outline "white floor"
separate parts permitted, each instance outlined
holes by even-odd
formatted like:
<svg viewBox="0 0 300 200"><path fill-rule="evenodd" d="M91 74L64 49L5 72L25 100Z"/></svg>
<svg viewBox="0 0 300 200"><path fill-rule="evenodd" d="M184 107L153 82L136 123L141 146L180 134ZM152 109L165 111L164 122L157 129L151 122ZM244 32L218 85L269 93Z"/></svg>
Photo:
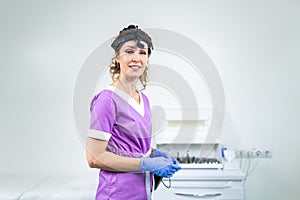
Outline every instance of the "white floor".
<svg viewBox="0 0 300 200"><path fill-rule="evenodd" d="M21 176L10 176L6 175L0 176L0 200L65 200L94 200L97 187L98 179L98 174L92 173L90 174L74 176L31 176L27 175Z"/></svg>

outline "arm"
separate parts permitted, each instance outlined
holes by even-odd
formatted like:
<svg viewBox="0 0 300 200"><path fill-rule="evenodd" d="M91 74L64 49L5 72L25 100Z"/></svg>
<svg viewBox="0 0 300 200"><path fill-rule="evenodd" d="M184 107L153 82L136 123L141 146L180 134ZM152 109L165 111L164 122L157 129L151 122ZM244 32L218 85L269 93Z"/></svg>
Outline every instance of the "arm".
<svg viewBox="0 0 300 200"><path fill-rule="evenodd" d="M101 93L93 98L91 105L91 116L90 127L88 132L88 136L86 142L86 156L88 164L92 168L98 168L113 171L139 171L140 163L140 158L131 158L120 156L110 152L106 151L107 144L110 136L106 135L111 135L112 129L115 122L116 114L115 108L116 106L113 100L108 94Z"/></svg>
<svg viewBox="0 0 300 200"><path fill-rule="evenodd" d="M131 158L120 156L110 152L106 151L106 149L108 141L95 139L88 137L87 136L86 149L86 155L87 161L90 167L93 168L98 168L111 171L124 171L128 172L133 171L140 171L140 165L141 159L139 158Z"/></svg>
<svg viewBox="0 0 300 200"><path fill-rule="evenodd" d="M112 171L129 172L145 171L149 171L161 176L166 177L171 177L174 173L180 169L180 166L172 164L172 161L163 157L151 158L130 158L117 155L106 150L110 136L111 136L112 128L115 122L116 115L114 102L112 102L112 99L105 95L99 96L94 98L91 104L91 120L86 145L86 155L89 166L93 168L98 168Z"/></svg>

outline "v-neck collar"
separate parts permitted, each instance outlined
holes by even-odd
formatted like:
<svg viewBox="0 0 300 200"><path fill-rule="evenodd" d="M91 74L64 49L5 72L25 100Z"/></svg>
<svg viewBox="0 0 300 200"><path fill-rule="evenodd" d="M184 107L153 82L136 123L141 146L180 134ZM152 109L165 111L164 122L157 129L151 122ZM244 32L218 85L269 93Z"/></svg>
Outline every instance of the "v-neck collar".
<svg viewBox="0 0 300 200"><path fill-rule="evenodd" d="M140 102L139 104L134 98L133 98L128 94L120 89L114 86L108 86L106 89L111 91L115 93L123 99L130 105L142 116L144 116L144 105L143 98L141 94L142 93L138 91Z"/></svg>

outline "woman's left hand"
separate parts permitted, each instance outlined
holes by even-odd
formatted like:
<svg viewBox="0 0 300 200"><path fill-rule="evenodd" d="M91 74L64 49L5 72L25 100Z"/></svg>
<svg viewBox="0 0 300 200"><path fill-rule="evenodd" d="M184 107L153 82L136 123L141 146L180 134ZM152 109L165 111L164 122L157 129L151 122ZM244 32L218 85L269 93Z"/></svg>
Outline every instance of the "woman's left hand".
<svg viewBox="0 0 300 200"><path fill-rule="evenodd" d="M152 155L154 156L152 157L163 157L168 159L172 161L174 165L175 164L177 165L179 164L176 158L165 152L160 151L157 149L153 149Z"/></svg>

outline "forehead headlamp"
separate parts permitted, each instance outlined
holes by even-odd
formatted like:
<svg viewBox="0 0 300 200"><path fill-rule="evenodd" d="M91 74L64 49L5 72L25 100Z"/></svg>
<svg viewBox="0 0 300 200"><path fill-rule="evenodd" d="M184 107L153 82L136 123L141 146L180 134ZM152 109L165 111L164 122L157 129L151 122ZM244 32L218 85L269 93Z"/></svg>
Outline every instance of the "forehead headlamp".
<svg viewBox="0 0 300 200"><path fill-rule="evenodd" d="M113 42L111 45L112 48L117 52L124 43L128 41L133 40L137 41L137 47L142 49L144 48L144 44L140 42L143 41L146 43L147 43L149 49L153 49L153 45L151 40L148 36L141 32L141 31L137 26L131 25L127 27L129 28L124 28L121 32L120 30L120 34L128 30L134 29L135 31L129 33L119 37L115 40Z"/></svg>

